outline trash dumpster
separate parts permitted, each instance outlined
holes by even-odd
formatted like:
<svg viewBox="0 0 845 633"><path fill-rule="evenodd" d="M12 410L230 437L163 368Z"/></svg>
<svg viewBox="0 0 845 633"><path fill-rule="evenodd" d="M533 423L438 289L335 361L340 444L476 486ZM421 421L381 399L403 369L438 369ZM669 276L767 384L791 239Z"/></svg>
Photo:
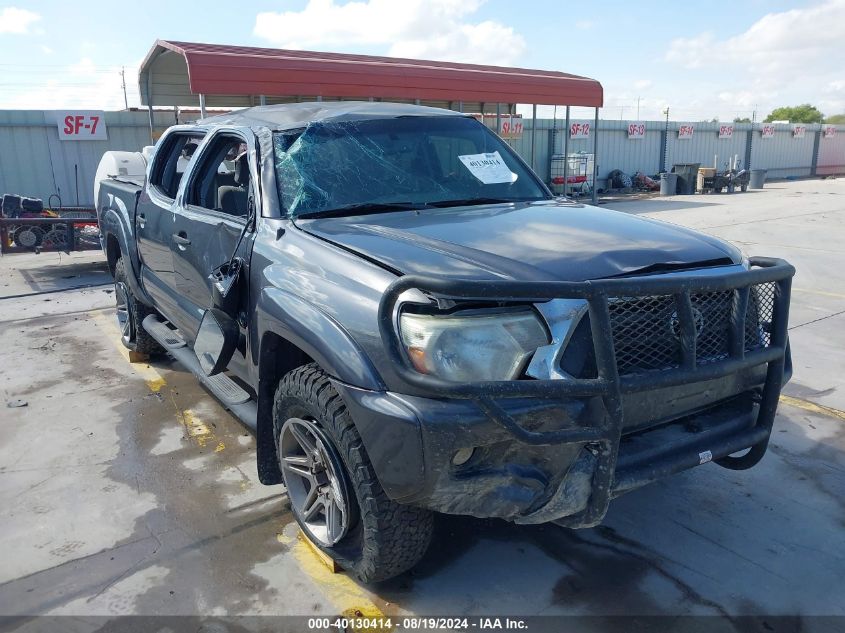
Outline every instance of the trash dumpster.
<svg viewBox="0 0 845 633"><path fill-rule="evenodd" d="M690 195L695 193L696 182L700 163L691 164L677 164L673 165L673 172L677 174L678 180L676 189L677 195Z"/></svg>
<svg viewBox="0 0 845 633"><path fill-rule="evenodd" d="M678 178L678 174L674 173L660 173L660 196L670 196L675 195Z"/></svg>
<svg viewBox="0 0 845 633"><path fill-rule="evenodd" d="M763 169L752 169L750 173L750 178L749 187L752 189L763 189L767 173L767 170Z"/></svg>

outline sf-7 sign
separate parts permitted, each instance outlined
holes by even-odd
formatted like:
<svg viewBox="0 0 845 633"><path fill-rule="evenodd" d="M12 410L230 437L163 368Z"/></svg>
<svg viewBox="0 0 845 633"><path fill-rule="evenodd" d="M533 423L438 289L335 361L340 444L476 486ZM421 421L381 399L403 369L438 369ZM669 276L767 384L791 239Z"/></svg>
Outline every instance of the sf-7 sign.
<svg viewBox="0 0 845 633"><path fill-rule="evenodd" d="M57 118L59 139L64 141L73 140L108 140L107 131L103 111L57 111Z"/></svg>

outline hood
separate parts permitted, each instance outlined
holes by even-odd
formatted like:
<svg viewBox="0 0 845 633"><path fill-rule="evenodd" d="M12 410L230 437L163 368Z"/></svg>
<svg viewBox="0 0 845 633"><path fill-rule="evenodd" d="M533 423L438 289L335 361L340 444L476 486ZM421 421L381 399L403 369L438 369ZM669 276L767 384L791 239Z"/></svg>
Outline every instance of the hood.
<svg viewBox="0 0 845 633"><path fill-rule="evenodd" d="M597 207L550 201L391 212L350 217L297 220L296 225L307 232L366 257L403 274L419 274L471 279L488 279L580 281L624 275L640 271L647 272L739 263L742 253L725 242L678 226Z"/></svg>

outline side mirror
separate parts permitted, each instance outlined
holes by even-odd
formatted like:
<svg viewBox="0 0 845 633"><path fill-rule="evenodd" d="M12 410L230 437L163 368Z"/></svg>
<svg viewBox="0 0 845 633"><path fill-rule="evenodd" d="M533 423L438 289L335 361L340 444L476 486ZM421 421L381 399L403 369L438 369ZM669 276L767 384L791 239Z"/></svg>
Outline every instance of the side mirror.
<svg viewBox="0 0 845 633"><path fill-rule="evenodd" d="M226 368L235 351L240 333L237 323L224 312L213 307L204 313L194 344L194 352L205 375L212 376L221 372Z"/></svg>

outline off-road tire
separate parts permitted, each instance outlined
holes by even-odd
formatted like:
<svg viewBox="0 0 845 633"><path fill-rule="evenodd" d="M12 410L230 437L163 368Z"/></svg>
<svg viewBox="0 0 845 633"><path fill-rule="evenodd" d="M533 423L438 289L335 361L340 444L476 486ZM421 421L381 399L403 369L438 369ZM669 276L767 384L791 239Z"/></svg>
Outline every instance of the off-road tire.
<svg viewBox="0 0 845 633"><path fill-rule="evenodd" d="M142 326L143 319L150 314L154 314L155 310L142 303L134 296L128 283L124 259L120 257L116 262L114 275L115 283L115 294L117 295L117 284L122 283L126 287L127 306L132 328L132 335L128 341L123 336L121 339L125 347L141 354L152 355L164 353L164 349L158 344Z"/></svg>
<svg viewBox="0 0 845 633"><path fill-rule="evenodd" d="M316 364L312 363L291 371L282 378L275 393L273 410L274 430L278 451L281 428L289 418L307 418L313 421L325 432L343 462L348 486L353 492L357 521L337 544L331 547L314 543L340 566L365 583L386 580L410 569L423 557L429 545L433 529L433 514L429 510L398 504L388 498L377 479L359 434L346 407L325 373ZM294 516L302 528L301 520L294 511Z"/></svg>

